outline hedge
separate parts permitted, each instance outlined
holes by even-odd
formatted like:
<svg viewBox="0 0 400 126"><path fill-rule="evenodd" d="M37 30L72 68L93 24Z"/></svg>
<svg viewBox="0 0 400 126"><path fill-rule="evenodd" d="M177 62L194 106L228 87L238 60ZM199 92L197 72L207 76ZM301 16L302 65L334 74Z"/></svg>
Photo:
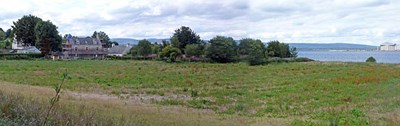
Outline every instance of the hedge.
<svg viewBox="0 0 400 126"><path fill-rule="evenodd" d="M32 59L43 58L43 55L40 53L6 53L4 54L0 54L0 59L5 60L21 60Z"/></svg>

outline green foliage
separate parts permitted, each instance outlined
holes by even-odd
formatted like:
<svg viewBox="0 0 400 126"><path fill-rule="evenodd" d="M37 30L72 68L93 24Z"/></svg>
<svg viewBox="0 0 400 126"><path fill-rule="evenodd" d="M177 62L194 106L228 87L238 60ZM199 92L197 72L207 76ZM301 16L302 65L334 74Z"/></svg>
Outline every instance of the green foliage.
<svg viewBox="0 0 400 126"><path fill-rule="evenodd" d="M151 49L152 54L159 54L162 50L162 44L154 43L156 44L152 44Z"/></svg>
<svg viewBox="0 0 400 126"><path fill-rule="evenodd" d="M13 32L11 28L7 30L6 29L5 36L6 34L6 38L10 38L10 39L14 37L13 34Z"/></svg>
<svg viewBox="0 0 400 126"><path fill-rule="evenodd" d="M120 44L118 42L114 41L112 41L111 44L115 44L113 45L118 46Z"/></svg>
<svg viewBox="0 0 400 126"><path fill-rule="evenodd" d="M300 58L296 58L295 57L294 62L310 62L315 60L303 57L298 57Z"/></svg>
<svg viewBox="0 0 400 126"><path fill-rule="evenodd" d="M5 60L20 60L35 59L41 58L44 56L40 53L35 53L21 54L13 53L10 53L6 54L0 54L0 59Z"/></svg>
<svg viewBox="0 0 400 126"><path fill-rule="evenodd" d="M148 55L152 53L152 46L151 42L147 41L149 40L143 39L144 40L140 40L137 46L134 47L137 49L137 55L140 56L146 57Z"/></svg>
<svg viewBox="0 0 400 126"><path fill-rule="evenodd" d="M43 21L45 22L40 22L36 25L35 29L36 41L37 43L35 44L40 50L42 54L46 56L47 55L51 52L54 51L61 51L62 49L61 45L62 39L62 38L57 30L57 26L55 26L52 22L48 21Z"/></svg>
<svg viewBox="0 0 400 126"><path fill-rule="evenodd" d="M187 55L196 56L200 56L204 54L204 51L205 47L203 45L199 44L190 44L185 47L185 52Z"/></svg>
<svg viewBox="0 0 400 126"><path fill-rule="evenodd" d="M2 28L0 28L0 41L5 40L6 39L6 35Z"/></svg>
<svg viewBox="0 0 400 126"><path fill-rule="evenodd" d="M24 16L16 22L13 22L14 26L12 26L12 27L15 32L16 37L17 41L22 42L22 44L27 45L35 46L36 42L36 37L35 33L37 33L35 30L35 26L43 20L38 17L31 15L26 15Z"/></svg>
<svg viewBox="0 0 400 126"><path fill-rule="evenodd" d="M55 95L51 98L49 102L50 104L50 106L48 110L47 109L47 114L45 116L44 123L43 121L43 126L47 126L46 125L50 120L49 121L50 114L55 108L56 103L58 103L60 99L61 95L61 91L63 84L64 86L65 79L66 81L68 74L66 69L64 73L63 72L63 77L61 83L57 84L54 85Z"/></svg>
<svg viewBox="0 0 400 126"><path fill-rule="evenodd" d="M217 36L215 37L209 41L210 44L208 48L207 47L206 55L207 57L216 62L223 63L233 62L236 61L237 57L237 47L236 42L232 39L234 38L221 36Z"/></svg>
<svg viewBox="0 0 400 126"><path fill-rule="evenodd" d="M176 36L172 36L170 39L171 43L171 46L177 48L179 48L180 44L180 43L177 37Z"/></svg>
<svg viewBox="0 0 400 126"><path fill-rule="evenodd" d="M183 26L178 29L175 30L175 34L174 32L172 39L171 37L171 42L173 46L179 48L183 52L186 46L186 45L193 44L200 44L201 42L200 36L198 35L188 27L184 26Z"/></svg>
<svg viewBox="0 0 400 126"><path fill-rule="evenodd" d="M366 62L371 62L376 63L376 59L374 57L370 57L368 58L367 58Z"/></svg>
<svg viewBox="0 0 400 126"><path fill-rule="evenodd" d="M164 48L160 54L160 58L167 58L167 62L174 62L176 61L176 57L181 54L182 54L180 50L177 48L170 46L168 46Z"/></svg>
<svg viewBox="0 0 400 126"><path fill-rule="evenodd" d="M261 40L256 40L249 38L245 38L238 41L240 42L238 46L238 49L239 55L250 55L255 47L253 46L261 47L262 51L264 51L263 54L266 50L266 49L265 45L262 42Z"/></svg>
<svg viewBox="0 0 400 126"><path fill-rule="evenodd" d="M0 48L7 49L11 49L12 47L11 48L12 44L12 43L10 39L6 39L4 40L0 40Z"/></svg>
<svg viewBox="0 0 400 126"><path fill-rule="evenodd" d="M298 55L297 48L295 47L291 48L290 49L290 57L292 57L296 58L298 56L297 53Z"/></svg>
<svg viewBox="0 0 400 126"><path fill-rule="evenodd" d="M93 38L97 38L97 36L98 36L100 40L104 45L106 48L110 48L112 45L112 43L109 37L105 32L101 31L97 32L96 30L91 37Z"/></svg>
<svg viewBox="0 0 400 126"><path fill-rule="evenodd" d="M212 107L210 106L214 104L212 101L204 99L198 99L200 100L195 99L193 100L188 101L189 106L194 108L203 109L208 109Z"/></svg>
<svg viewBox="0 0 400 126"><path fill-rule="evenodd" d="M282 58L295 57L297 56L297 53L295 48L291 49L290 48L288 44L282 43L278 41L270 41L268 44L267 48L267 52L268 56L273 57L278 57Z"/></svg>
<svg viewBox="0 0 400 126"><path fill-rule="evenodd" d="M239 49L239 54L245 57L249 64L250 65L261 65L266 63L266 58L265 54L266 48L264 44L260 40L256 40L248 38L240 40Z"/></svg>

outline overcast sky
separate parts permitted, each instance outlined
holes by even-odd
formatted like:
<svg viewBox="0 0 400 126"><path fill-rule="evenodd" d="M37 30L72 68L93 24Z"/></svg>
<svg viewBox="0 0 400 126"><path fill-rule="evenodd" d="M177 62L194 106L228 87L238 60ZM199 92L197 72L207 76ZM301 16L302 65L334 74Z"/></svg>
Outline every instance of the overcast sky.
<svg viewBox="0 0 400 126"><path fill-rule="evenodd" d="M231 36L236 39L247 38L260 39L264 41L279 40L288 43L353 43L375 45L388 41L400 43L400 0L246 0L124 0L9 0L0 4L0 27L4 29L10 28L13 22L25 15L32 14L46 20L50 20L58 26L61 34L69 33L78 36L89 36L95 31L104 31L112 38L169 38L175 30L181 26L189 26L204 39L209 39L217 35Z"/></svg>

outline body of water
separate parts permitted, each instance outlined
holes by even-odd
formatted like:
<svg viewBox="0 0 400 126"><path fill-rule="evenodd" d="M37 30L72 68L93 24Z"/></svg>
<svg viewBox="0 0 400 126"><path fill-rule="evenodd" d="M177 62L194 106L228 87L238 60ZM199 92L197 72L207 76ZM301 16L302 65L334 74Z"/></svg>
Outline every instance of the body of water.
<svg viewBox="0 0 400 126"><path fill-rule="evenodd" d="M371 56L375 58L376 59L378 63L400 63L400 51L299 51L298 53L298 57L305 57L313 59L319 61L331 61L352 62L365 62L367 58Z"/></svg>

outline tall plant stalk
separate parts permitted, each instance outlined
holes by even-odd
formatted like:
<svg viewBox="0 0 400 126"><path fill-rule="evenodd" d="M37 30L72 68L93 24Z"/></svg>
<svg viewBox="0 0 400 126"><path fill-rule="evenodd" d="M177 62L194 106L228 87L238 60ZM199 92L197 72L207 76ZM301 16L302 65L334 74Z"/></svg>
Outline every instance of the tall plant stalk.
<svg viewBox="0 0 400 126"><path fill-rule="evenodd" d="M53 111L54 108L56 103L60 100L61 90L64 83L68 75L67 72L67 70L65 70L65 72L63 74L62 82L60 84L56 84L54 88L55 90L55 94L56 92L55 96L52 97L49 102L50 102L50 105L45 117L45 119L43 123L43 126L47 126L46 125L48 121L48 119L50 115L51 111Z"/></svg>

